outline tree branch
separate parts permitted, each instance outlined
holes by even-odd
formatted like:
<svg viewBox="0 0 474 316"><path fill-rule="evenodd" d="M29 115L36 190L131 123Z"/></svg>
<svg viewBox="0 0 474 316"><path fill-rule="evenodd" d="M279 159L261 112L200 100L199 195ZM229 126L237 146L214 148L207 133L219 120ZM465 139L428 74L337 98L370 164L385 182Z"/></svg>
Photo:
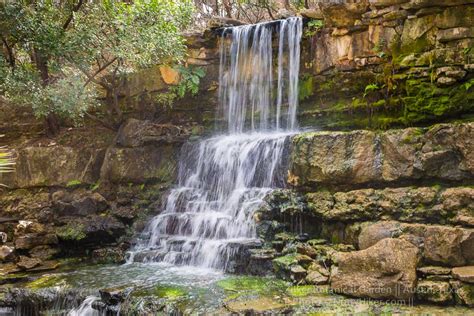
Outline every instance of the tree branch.
<svg viewBox="0 0 474 316"><path fill-rule="evenodd" d="M84 1L85 0L79 0L78 2L73 8L68 18L63 25L63 30L66 30L71 22L72 22L75 11L76 12L80 9Z"/></svg>

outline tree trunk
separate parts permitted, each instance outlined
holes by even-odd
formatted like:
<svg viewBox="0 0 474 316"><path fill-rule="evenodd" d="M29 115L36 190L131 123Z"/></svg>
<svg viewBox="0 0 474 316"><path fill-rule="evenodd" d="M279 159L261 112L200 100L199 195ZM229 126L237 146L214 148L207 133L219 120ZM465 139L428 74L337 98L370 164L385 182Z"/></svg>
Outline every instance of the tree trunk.
<svg viewBox="0 0 474 316"><path fill-rule="evenodd" d="M49 84L50 78L49 79L48 63L47 58L43 55L41 51L35 48L34 51L34 55L35 63L41 78L42 82L42 86L45 87ZM60 131L60 123L59 119L55 113L51 112L45 117L45 132L48 137L53 137L58 135Z"/></svg>
<svg viewBox="0 0 474 316"><path fill-rule="evenodd" d="M58 135L60 131L60 125L59 120L56 114L52 113L49 113L45 119L45 127L46 135L49 137L53 137Z"/></svg>

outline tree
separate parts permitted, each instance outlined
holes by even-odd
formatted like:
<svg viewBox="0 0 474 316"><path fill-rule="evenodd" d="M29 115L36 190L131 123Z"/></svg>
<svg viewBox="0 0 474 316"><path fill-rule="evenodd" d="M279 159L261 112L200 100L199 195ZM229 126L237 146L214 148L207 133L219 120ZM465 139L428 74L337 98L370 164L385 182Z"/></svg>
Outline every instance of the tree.
<svg viewBox="0 0 474 316"><path fill-rule="evenodd" d="M19 1L0 4L0 36L3 48L0 55L0 89L7 98L14 102L31 106L38 117L45 119L47 133L54 135L59 131L59 119L67 118L79 122L86 116L100 121L108 127L115 128L122 122L122 113L118 100L118 94L123 77L128 73L155 64L167 62L179 62L185 56L185 47L181 32L189 24L193 10L192 0L145 0L123 1L106 0L102 1L66 0L40 0L36 1ZM90 109L98 105L97 96L101 89L106 92L108 120L100 120L90 113Z"/></svg>

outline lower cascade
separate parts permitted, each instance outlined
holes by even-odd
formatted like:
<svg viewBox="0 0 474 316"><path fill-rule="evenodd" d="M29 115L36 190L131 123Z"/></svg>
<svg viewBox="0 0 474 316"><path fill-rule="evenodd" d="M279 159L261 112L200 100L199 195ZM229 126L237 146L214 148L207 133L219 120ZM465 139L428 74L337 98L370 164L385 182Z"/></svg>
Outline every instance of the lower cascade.
<svg viewBox="0 0 474 316"><path fill-rule="evenodd" d="M162 213L154 218L142 234L142 238L130 260L150 262L161 261L173 264L183 264L228 270L232 259L242 246L258 244L252 216L254 211L268 192L274 188L284 185L285 177L284 171L286 163L283 158L288 148L289 133L266 134L262 133L250 133L216 137L183 146L179 168L179 177L178 186L169 193Z"/></svg>
<svg viewBox="0 0 474 316"><path fill-rule="evenodd" d="M178 185L169 193L162 213L152 219L142 234L137 245L130 255L129 262L163 262L178 265L190 265L232 271L235 258L243 248L258 245L253 217L254 212L272 189L285 186L289 139L296 125L295 117L297 102L299 59L299 43L301 36L302 22L300 18L291 18L271 23L225 28L221 40L220 85L220 104L229 134L210 138L184 146L180 155ZM278 57L275 69L272 64L274 29L278 30ZM272 79L274 71L276 80Z"/></svg>

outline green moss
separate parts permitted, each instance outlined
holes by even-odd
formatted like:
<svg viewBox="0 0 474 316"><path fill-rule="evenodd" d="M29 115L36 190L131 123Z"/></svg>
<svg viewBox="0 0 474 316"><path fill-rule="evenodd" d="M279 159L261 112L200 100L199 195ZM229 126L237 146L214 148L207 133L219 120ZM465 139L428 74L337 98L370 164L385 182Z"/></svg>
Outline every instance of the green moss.
<svg viewBox="0 0 474 316"><path fill-rule="evenodd" d="M73 180L69 181L66 185L66 187L70 188L79 186L83 183L79 180Z"/></svg>
<svg viewBox="0 0 474 316"><path fill-rule="evenodd" d="M276 270L287 269L292 266L298 264L297 255L295 254L287 254L287 255L280 257L277 258L272 261L273 263L273 265Z"/></svg>
<svg viewBox="0 0 474 316"><path fill-rule="evenodd" d="M308 78L301 80L299 84L299 100L302 100L300 101L307 99L313 95L314 93L314 81L313 77L308 77Z"/></svg>
<svg viewBox="0 0 474 316"><path fill-rule="evenodd" d="M153 288L141 289L132 293L132 296L136 297L155 296L161 298L165 298L169 300L176 300L186 296L188 292L186 288L177 286L167 285L159 285Z"/></svg>
<svg viewBox="0 0 474 316"><path fill-rule="evenodd" d="M217 286L227 292L231 292L236 294L240 296L250 294L266 295L275 293L279 292L283 292L287 285L287 283L281 280L270 278L261 277L243 276L237 276L224 279L217 282Z"/></svg>
<svg viewBox="0 0 474 316"><path fill-rule="evenodd" d="M417 128L415 129L414 129L408 134L403 138L401 142L405 144L411 144L416 143L420 136L424 135L425 131L425 129L421 128Z"/></svg>
<svg viewBox="0 0 474 316"><path fill-rule="evenodd" d="M288 296L289 295L293 297L303 297L318 293L317 288L316 286L312 285L301 285L297 286L292 286L287 289Z"/></svg>
<svg viewBox="0 0 474 316"><path fill-rule="evenodd" d="M65 280L63 276L59 275L45 275L33 281L28 283L25 287L29 289L37 289L50 288L56 286L64 285L65 284Z"/></svg>
<svg viewBox="0 0 474 316"><path fill-rule="evenodd" d="M403 121L406 125L438 119L442 117L452 116L458 113L467 112L474 110L474 93L470 93L460 85L446 88L440 88L432 83L414 79L406 80L405 89L408 96L403 98L404 112Z"/></svg>
<svg viewBox="0 0 474 316"><path fill-rule="evenodd" d="M427 33L423 35L415 40L414 40L407 42L400 43L398 48L393 47L394 51L394 56L399 56L405 54L413 54L421 53L428 50L431 46L431 42L428 39Z"/></svg>
<svg viewBox="0 0 474 316"><path fill-rule="evenodd" d="M67 224L67 225L60 227L56 229L56 233L58 237L64 240L72 241L76 241L84 239L86 237L86 233L84 231L84 225L80 224Z"/></svg>

